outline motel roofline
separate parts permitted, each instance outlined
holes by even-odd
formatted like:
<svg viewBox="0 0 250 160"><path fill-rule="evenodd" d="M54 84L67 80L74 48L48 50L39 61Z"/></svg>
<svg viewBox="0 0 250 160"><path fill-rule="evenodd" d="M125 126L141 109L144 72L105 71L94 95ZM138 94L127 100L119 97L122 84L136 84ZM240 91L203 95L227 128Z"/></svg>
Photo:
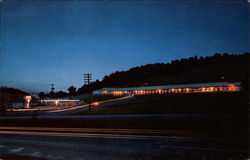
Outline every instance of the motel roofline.
<svg viewBox="0 0 250 160"><path fill-rule="evenodd" d="M43 99L38 101L45 102L53 102L57 101L64 102L77 102L81 100L75 99Z"/></svg>
<svg viewBox="0 0 250 160"><path fill-rule="evenodd" d="M227 86L231 84L233 84L239 86L241 85L241 82L213 82L211 83L202 83L184 84L167 85L155 86L144 86L138 87L120 88L103 88L99 90L95 90L94 92L109 91L126 91L143 90L149 90L166 89L174 89L191 88L209 87L222 87Z"/></svg>

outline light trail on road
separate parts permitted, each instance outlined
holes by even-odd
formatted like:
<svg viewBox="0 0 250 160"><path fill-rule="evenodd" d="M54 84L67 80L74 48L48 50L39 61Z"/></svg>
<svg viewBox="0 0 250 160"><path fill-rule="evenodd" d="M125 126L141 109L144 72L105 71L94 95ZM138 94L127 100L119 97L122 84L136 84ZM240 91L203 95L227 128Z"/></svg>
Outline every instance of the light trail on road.
<svg viewBox="0 0 250 160"><path fill-rule="evenodd" d="M189 131L175 130L158 130L140 129L116 129L98 128L60 128L42 127L0 127L0 130L8 130L15 131L13 130L22 131L43 131L64 132L80 132L97 133L95 132L102 133L109 133L128 134L155 134L160 135L158 134L164 135L168 134L183 135L193 135L193 132Z"/></svg>
<svg viewBox="0 0 250 160"><path fill-rule="evenodd" d="M87 133L71 133L53 132L38 132L20 131L0 131L0 134L9 134L22 135L26 135L49 136L53 136L70 137L87 138L111 138L134 139L151 139L152 137L152 136L136 135L128 135L110 134L105 134ZM161 136L153 136L155 138L165 138L167 137Z"/></svg>
<svg viewBox="0 0 250 160"><path fill-rule="evenodd" d="M18 111L21 112L19 111L23 112L34 111L38 111L53 110L65 108L70 108L73 106L48 106L50 107L44 106L46 107L38 107L30 109L17 109L13 111L18 112Z"/></svg>
<svg viewBox="0 0 250 160"><path fill-rule="evenodd" d="M84 108L88 107L88 103L87 105L78 106L64 109L55 110L47 111L47 113L51 113L60 112L73 110L77 109ZM130 95L128 96L127 96L119 98L108 100L97 102L98 103L100 104L98 105L105 103L117 101L130 98L134 96Z"/></svg>

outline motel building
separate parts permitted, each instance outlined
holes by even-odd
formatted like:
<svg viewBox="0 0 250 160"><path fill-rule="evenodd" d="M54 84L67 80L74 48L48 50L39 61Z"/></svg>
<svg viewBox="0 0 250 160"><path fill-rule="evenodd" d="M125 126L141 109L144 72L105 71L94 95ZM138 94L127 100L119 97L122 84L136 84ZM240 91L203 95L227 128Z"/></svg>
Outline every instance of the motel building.
<svg viewBox="0 0 250 160"><path fill-rule="evenodd" d="M175 85L155 86L145 86L141 87L121 88L104 88L93 92L94 94L113 95L117 96L128 95L135 95L156 94L178 94L199 93L206 93L227 92L236 92L240 91L241 87L241 82L215 82L211 83L206 83L186 84Z"/></svg>
<svg viewBox="0 0 250 160"><path fill-rule="evenodd" d="M81 104L80 100L74 99L42 99L44 100L39 100L39 102L45 106L76 106Z"/></svg>

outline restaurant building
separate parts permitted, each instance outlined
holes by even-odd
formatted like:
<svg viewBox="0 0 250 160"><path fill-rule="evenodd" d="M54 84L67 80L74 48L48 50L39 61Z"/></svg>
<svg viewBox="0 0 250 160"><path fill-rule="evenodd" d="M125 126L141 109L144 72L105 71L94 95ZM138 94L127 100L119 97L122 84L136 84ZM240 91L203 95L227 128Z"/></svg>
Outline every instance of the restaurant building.
<svg viewBox="0 0 250 160"><path fill-rule="evenodd" d="M46 106L76 106L81 104L80 100L76 99L43 99L38 101L40 102L40 103Z"/></svg>

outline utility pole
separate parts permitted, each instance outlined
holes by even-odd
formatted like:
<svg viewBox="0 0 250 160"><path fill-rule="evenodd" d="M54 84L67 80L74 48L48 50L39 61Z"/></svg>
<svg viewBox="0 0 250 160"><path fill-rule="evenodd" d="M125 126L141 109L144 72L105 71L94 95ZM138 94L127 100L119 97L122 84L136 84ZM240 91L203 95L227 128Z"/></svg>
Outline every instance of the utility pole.
<svg viewBox="0 0 250 160"><path fill-rule="evenodd" d="M92 78L92 74L88 73L87 73L85 74L84 75L84 81L85 85L89 85L91 82ZM88 97L89 109L90 112L91 108L91 103L90 101L91 97L90 99L91 94L91 90L89 86L88 88Z"/></svg>
<svg viewBox="0 0 250 160"><path fill-rule="evenodd" d="M51 92L54 92L55 88L54 89L54 84L50 84L51 86Z"/></svg>
<svg viewBox="0 0 250 160"><path fill-rule="evenodd" d="M51 85L51 89L50 96L51 98L54 97L54 89L55 91L54 85L56 84L49 84Z"/></svg>

